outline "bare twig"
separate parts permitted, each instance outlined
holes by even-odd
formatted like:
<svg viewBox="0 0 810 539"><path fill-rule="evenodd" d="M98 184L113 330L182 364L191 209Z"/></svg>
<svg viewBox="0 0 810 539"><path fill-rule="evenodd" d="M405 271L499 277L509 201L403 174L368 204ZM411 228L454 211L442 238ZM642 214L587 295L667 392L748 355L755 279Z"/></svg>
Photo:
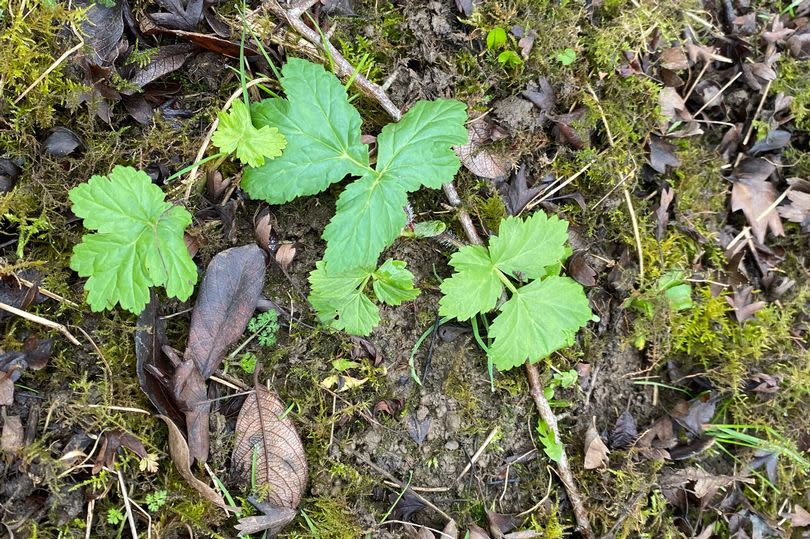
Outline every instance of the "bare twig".
<svg viewBox="0 0 810 539"><path fill-rule="evenodd" d="M568 495L580 533L586 539L591 537L591 531L586 510L569 467L566 453L563 449L556 465L560 479L564 486ZM526 361L525 366L530 387L530 392L540 415L554 435L555 443L562 446L556 417L543 393L538 367Z"/></svg>
<svg viewBox="0 0 810 539"><path fill-rule="evenodd" d="M138 535L133 514L132 511L126 485L121 470L115 470L119 481L119 485L125 505L126 514L132 536L133 539L138 539Z"/></svg>
<svg viewBox="0 0 810 539"><path fill-rule="evenodd" d="M14 274L13 277L21 284L27 287L31 288L35 286L37 287L37 292L42 295L74 308L79 308L79 305L65 298L42 287L31 281Z"/></svg>
<svg viewBox="0 0 810 539"><path fill-rule="evenodd" d="M466 466L460 474L456 477L456 482L459 482L470 470L475 463L479 459L486 449L489 444L493 441L499 430L498 426L492 429L492 430L479 448L471 458Z"/></svg>
<svg viewBox="0 0 810 539"><path fill-rule="evenodd" d="M2 302L0 302L0 309L16 315L20 317L43 326L60 331L72 344L77 345L81 344L69 331L66 326L17 308Z"/></svg>
<svg viewBox="0 0 810 539"><path fill-rule="evenodd" d="M752 134L754 128L755 122L761 111L770 89L771 88L772 80L769 80L766 85L765 89L764 89L756 111L755 111L745 137L742 142L743 146L747 144Z"/></svg>
<svg viewBox="0 0 810 539"><path fill-rule="evenodd" d="M623 186L623 191L626 203L627 203L631 221L631 224L637 248L639 261L639 280L643 285L644 279L643 251L638 224L630 194L627 188Z"/></svg>
<svg viewBox="0 0 810 539"><path fill-rule="evenodd" d="M396 484L396 488L401 489L406 487L405 483L401 482L393 475L364 457L359 455L355 457L361 462L390 481ZM418 500L438 513L448 521L454 521L451 517L427 499L409 487L408 486L407 491Z"/></svg>

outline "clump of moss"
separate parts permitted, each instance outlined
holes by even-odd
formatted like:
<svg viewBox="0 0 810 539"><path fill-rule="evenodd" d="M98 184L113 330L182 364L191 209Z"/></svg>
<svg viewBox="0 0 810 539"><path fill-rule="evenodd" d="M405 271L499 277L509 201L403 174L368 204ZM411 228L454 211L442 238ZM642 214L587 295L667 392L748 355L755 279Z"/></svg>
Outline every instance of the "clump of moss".
<svg viewBox="0 0 810 539"><path fill-rule="evenodd" d="M782 93L794 98L790 105L790 110L794 117L795 126L805 131L810 130L810 61L788 57L779 62L779 76L773 81L772 94Z"/></svg>
<svg viewBox="0 0 810 539"><path fill-rule="evenodd" d="M68 104L71 97L80 89L79 85L64 76L65 63L59 65L38 83L23 99L16 103L17 98L42 74L54 64L62 49L67 47L60 31L68 25L77 25L81 19L80 11L66 9L65 4L40 0L34 0L29 2L6 3L6 8L0 11L0 63L3 67L0 85L0 115L5 116L5 122L9 130L16 133L29 132L35 127L51 127L55 121L55 107Z"/></svg>

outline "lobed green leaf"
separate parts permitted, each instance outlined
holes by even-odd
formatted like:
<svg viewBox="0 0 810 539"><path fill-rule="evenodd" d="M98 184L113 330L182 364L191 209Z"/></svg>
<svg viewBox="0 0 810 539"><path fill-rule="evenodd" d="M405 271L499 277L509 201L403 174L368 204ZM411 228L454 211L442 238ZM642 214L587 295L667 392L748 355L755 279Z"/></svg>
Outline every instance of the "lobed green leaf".
<svg viewBox="0 0 810 539"><path fill-rule="evenodd" d="M479 313L485 313L493 310L503 290L503 284L498 274L498 270L490 259L489 254L484 247L476 245L464 246L453 254L450 260L450 265L455 269L455 273L449 278L444 280L440 286L442 294L439 312L441 316L453 317L461 321L469 319Z"/></svg>

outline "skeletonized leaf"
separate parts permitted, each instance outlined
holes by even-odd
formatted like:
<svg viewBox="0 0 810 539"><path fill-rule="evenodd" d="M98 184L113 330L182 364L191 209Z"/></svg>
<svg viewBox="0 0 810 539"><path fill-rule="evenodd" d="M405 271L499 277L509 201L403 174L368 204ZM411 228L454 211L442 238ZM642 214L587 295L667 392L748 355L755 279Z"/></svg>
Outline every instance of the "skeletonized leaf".
<svg viewBox="0 0 810 539"><path fill-rule="evenodd" d="M187 443L178 427L166 416L158 415L166 424L168 428L169 442L169 449L170 455L178 471L188 484L198 492L206 499L218 506L224 508L229 508L222 496L215 491L208 485L197 478L191 471L191 460Z"/></svg>
<svg viewBox="0 0 810 539"><path fill-rule="evenodd" d="M267 501L274 507L296 509L300 503L308 478L307 464L301 440L291 419L286 413L283 405L273 392L257 384L254 393L248 396L239 414L235 428L236 438L232 459L232 471L243 478L246 483L251 480L255 453L255 480L257 485L268 490Z"/></svg>

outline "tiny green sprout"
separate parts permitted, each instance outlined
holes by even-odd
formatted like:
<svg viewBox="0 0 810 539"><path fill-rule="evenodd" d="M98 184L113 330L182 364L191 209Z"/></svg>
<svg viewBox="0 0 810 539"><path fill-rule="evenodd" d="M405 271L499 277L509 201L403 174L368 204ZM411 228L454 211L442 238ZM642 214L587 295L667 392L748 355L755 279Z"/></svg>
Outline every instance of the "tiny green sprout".
<svg viewBox="0 0 810 539"><path fill-rule="evenodd" d="M576 58L576 51L569 47L558 53L555 57L560 63L564 66L569 66L575 62Z"/></svg>
<svg viewBox="0 0 810 539"><path fill-rule="evenodd" d="M146 501L148 508L150 512L157 512L160 508L166 504L167 498L167 490L158 490L153 493L147 494Z"/></svg>
<svg viewBox="0 0 810 539"><path fill-rule="evenodd" d="M503 28L499 27L495 27L489 31L487 35L486 40L487 49L494 50L501 47L507 43L507 36L506 32Z"/></svg>
<svg viewBox="0 0 810 539"><path fill-rule="evenodd" d="M117 525L121 523L125 520L125 517L121 510L118 508L113 507L113 508L108 509L106 517L107 523L113 525Z"/></svg>
<svg viewBox="0 0 810 539"><path fill-rule="evenodd" d="M507 67L516 67L523 64L523 61L520 57L515 51L511 50L507 50L500 53L497 58L497 61L501 64Z"/></svg>
<svg viewBox="0 0 810 539"><path fill-rule="evenodd" d="M563 453L563 448L562 444L556 441L554 433L549 427L547 423L543 420L539 420L536 429L538 435L538 439L543 447L544 452L552 462L559 462Z"/></svg>
<svg viewBox="0 0 810 539"><path fill-rule="evenodd" d="M240 366L246 374L254 374L257 362L257 358L255 354L248 352L241 357L240 362Z"/></svg>
<svg viewBox="0 0 810 539"><path fill-rule="evenodd" d="M272 309L255 316L251 319L248 325L248 330L252 333L257 334L259 344L263 347L270 347L276 344L277 339L276 335L279 328L278 319L278 313Z"/></svg>

